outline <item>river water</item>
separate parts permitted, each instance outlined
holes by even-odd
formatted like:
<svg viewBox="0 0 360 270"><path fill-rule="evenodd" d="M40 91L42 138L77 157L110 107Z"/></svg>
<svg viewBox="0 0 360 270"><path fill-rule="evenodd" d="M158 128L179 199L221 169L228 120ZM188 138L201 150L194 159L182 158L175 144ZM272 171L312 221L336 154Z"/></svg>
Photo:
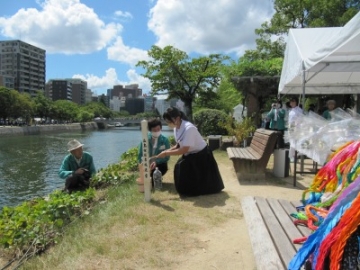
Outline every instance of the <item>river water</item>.
<svg viewBox="0 0 360 270"><path fill-rule="evenodd" d="M5 206L15 206L26 200L30 200L34 197L44 196L50 193L56 189L61 189L64 185L64 181L58 177L58 170L64 157L68 154L67 149L67 142L72 139L76 139L83 143L84 151L90 152L93 156L96 170L107 167L110 164L118 162L121 155L130 148L138 145L141 140L141 131L137 128L115 128L113 129L83 132L54 133L39 135L0 137L0 210ZM172 135L172 132L168 130L164 127L164 136Z"/></svg>

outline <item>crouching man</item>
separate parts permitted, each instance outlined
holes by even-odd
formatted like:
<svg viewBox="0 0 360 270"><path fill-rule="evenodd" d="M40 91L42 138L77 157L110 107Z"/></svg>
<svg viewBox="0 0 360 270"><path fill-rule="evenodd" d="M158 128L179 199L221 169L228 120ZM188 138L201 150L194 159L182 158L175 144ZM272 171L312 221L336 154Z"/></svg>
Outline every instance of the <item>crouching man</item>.
<svg viewBox="0 0 360 270"><path fill-rule="evenodd" d="M70 152L63 160L60 168L58 173L60 178L65 179L65 186L64 191L71 193L71 192L75 191L84 190L89 187L91 178L96 172L95 166L94 165L93 158L90 153L83 151L83 145L78 141L74 139L68 142L68 152Z"/></svg>

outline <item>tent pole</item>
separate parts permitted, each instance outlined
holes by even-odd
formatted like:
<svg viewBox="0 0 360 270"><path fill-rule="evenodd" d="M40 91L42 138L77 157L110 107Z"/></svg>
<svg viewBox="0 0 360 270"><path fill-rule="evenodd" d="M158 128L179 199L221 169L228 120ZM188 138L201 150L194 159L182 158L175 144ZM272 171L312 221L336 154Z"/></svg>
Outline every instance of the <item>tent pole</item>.
<svg viewBox="0 0 360 270"><path fill-rule="evenodd" d="M305 110L305 82L306 84L305 75L305 68L304 61L302 61L302 102L303 110Z"/></svg>
<svg viewBox="0 0 360 270"><path fill-rule="evenodd" d="M305 77L305 68L304 61L302 61L302 108L304 112L305 110L305 86L306 82ZM300 169L301 167L301 172L305 171L304 170L304 156L302 153L301 158L301 160L300 165L301 163Z"/></svg>

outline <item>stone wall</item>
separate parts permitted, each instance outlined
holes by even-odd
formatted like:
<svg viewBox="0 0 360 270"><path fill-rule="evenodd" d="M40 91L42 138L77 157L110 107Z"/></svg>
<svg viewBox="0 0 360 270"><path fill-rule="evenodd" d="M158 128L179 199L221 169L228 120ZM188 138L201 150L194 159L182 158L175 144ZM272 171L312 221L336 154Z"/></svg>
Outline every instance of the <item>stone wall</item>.
<svg viewBox="0 0 360 270"><path fill-rule="evenodd" d="M65 124L48 125L28 126L18 127L0 126L0 136L26 135L34 135L50 133L57 132L76 131L85 130L97 130L98 128L97 124L94 122L89 122L85 123L81 123Z"/></svg>

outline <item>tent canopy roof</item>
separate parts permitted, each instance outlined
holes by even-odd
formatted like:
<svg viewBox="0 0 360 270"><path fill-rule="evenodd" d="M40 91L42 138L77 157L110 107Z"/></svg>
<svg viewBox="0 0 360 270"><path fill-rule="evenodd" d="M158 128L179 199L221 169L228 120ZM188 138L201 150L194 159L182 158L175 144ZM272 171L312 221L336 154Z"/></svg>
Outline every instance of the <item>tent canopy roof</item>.
<svg viewBox="0 0 360 270"><path fill-rule="evenodd" d="M302 74L305 69L305 94L345 94L360 93L360 12L343 27L319 28L289 29L288 40L286 47L285 56L279 86L279 94L303 94L303 89Z"/></svg>

